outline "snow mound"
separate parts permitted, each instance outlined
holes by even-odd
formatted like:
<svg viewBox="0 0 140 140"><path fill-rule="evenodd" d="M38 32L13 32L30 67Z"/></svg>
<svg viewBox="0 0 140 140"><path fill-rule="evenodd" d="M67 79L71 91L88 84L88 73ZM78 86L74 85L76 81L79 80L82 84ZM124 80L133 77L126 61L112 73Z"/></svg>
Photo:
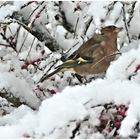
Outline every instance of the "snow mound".
<svg viewBox="0 0 140 140"><path fill-rule="evenodd" d="M40 107L38 113L34 114L31 112L26 113L22 118L15 117L17 122L15 125L15 121L11 119L12 120L11 124L4 126L0 126L0 138L19 138L23 136L23 134L28 133L28 135L32 137L34 133L37 138L58 138L63 137L70 138L64 134L64 132L68 133L63 127L67 125L71 122L85 119L89 113L85 106L89 101L89 107L94 105L108 103L113 102L117 104L130 104L129 107L127 116L122 123L120 130L120 135L125 137L130 135L132 133L132 129L138 120L137 119L140 115L139 111L140 107L139 101L140 95L139 93L140 89L139 84L126 81L116 80L118 81L107 80L103 80L99 79L91 83L86 86L77 86L72 88L70 87L66 88L62 93L44 101ZM6 116L4 116L10 119L13 114ZM10 135L5 135L9 132L10 130ZM64 129L62 133L61 131L62 127ZM16 112L14 115L17 116ZM0 124L2 123L2 118ZM128 121L131 122L132 123L128 123ZM73 132L69 132L71 134ZM97 119L99 118L94 118Z"/></svg>
<svg viewBox="0 0 140 140"><path fill-rule="evenodd" d="M25 80L18 79L18 78L11 74L7 72L2 72L4 73L0 73L0 87L1 91L5 89L6 90L8 89L9 92L13 94L14 97L19 98L21 102L25 102L30 106L33 108L37 108L36 109L39 107L40 103L39 99L33 94L31 87L27 84ZM3 94L5 94L4 92Z"/></svg>

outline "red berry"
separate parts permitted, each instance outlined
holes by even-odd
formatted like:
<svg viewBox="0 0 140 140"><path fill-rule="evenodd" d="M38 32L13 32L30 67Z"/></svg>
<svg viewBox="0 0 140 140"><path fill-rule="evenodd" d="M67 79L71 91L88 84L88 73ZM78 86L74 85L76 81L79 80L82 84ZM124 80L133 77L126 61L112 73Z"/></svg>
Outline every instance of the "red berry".
<svg viewBox="0 0 140 140"><path fill-rule="evenodd" d="M117 111L117 115L121 115L122 113L119 111Z"/></svg>
<svg viewBox="0 0 140 140"><path fill-rule="evenodd" d="M48 90L52 95L57 93L56 92L54 89L49 90L48 88Z"/></svg>
<svg viewBox="0 0 140 140"><path fill-rule="evenodd" d="M29 134L25 133L21 136L25 138L30 138Z"/></svg>
<svg viewBox="0 0 140 140"><path fill-rule="evenodd" d="M40 60L40 58L39 58L34 62L39 62Z"/></svg>
<svg viewBox="0 0 140 140"><path fill-rule="evenodd" d="M127 110L126 110L122 112L122 116L125 117L126 117Z"/></svg>
<svg viewBox="0 0 140 140"><path fill-rule="evenodd" d="M27 69L28 66L25 64L21 66L21 69Z"/></svg>
<svg viewBox="0 0 140 140"><path fill-rule="evenodd" d="M120 128L120 124L121 125L119 121L115 123L116 128Z"/></svg>
<svg viewBox="0 0 140 140"><path fill-rule="evenodd" d="M112 127L111 129L110 127L106 129L109 133L110 132L112 131Z"/></svg>
<svg viewBox="0 0 140 140"><path fill-rule="evenodd" d="M45 52L44 48L42 51L41 49L41 53L43 56Z"/></svg>
<svg viewBox="0 0 140 140"><path fill-rule="evenodd" d="M80 6L81 5L77 5L76 9L77 7L77 10L82 10Z"/></svg>
<svg viewBox="0 0 140 140"><path fill-rule="evenodd" d="M51 81L55 81L55 78L53 77L50 78Z"/></svg>
<svg viewBox="0 0 140 140"><path fill-rule="evenodd" d="M79 4L75 7L77 8L74 8L74 12L78 11L79 9L79 11L82 10Z"/></svg>
<svg viewBox="0 0 140 140"><path fill-rule="evenodd" d="M139 63L136 67L136 70L139 70L140 69L140 65Z"/></svg>

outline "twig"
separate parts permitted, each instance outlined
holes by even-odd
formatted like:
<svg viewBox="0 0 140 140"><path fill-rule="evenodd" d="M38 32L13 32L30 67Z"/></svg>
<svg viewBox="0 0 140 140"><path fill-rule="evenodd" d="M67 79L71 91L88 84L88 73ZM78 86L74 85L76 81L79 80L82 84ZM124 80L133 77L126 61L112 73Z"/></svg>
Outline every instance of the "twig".
<svg viewBox="0 0 140 140"><path fill-rule="evenodd" d="M30 28L26 25L23 23L19 21L14 19L10 19L8 22L4 22L0 21L0 24L4 24L5 25L13 23L18 23L20 25L33 35L31 28Z"/></svg>
<svg viewBox="0 0 140 140"><path fill-rule="evenodd" d="M135 6L137 2L138 1L134 1L133 5L132 3L132 8L130 14L129 19L127 23L128 26L130 26L130 23L133 17Z"/></svg>
<svg viewBox="0 0 140 140"><path fill-rule="evenodd" d="M67 54L78 44L80 43L78 42L74 44L66 53Z"/></svg>
<svg viewBox="0 0 140 140"><path fill-rule="evenodd" d="M28 57L30 53L33 46L34 42L36 38L34 37L33 41L32 42L31 46L29 50L25 60L27 60Z"/></svg>
<svg viewBox="0 0 140 140"><path fill-rule="evenodd" d="M3 3L0 5L0 8L7 5L8 3L9 5L9 1L7 1Z"/></svg>
<svg viewBox="0 0 140 140"><path fill-rule="evenodd" d="M32 12L29 16L30 17L26 20L29 20L34 13L44 2L44 1L40 3Z"/></svg>
<svg viewBox="0 0 140 140"><path fill-rule="evenodd" d="M36 1L28 1L30 2L26 3L22 6L21 5L21 9L25 8L25 7L30 5L31 4L35 2Z"/></svg>
<svg viewBox="0 0 140 140"><path fill-rule="evenodd" d="M79 13L78 15L78 19L77 17L76 25L74 31L74 39L76 35L77 26L79 21Z"/></svg>
<svg viewBox="0 0 140 140"><path fill-rule="evenodd" d="M53 68L51 67L55 67L54 66L59 60L60 59L56 59L55 61L50 67L47 71L47 73Z"/></svg>
<svg viewBox="0 0 140 140"><path fill-rule="evenodd" d="M112 2L110 5L109 4L107 8L108 8L107 12L104 18L102 19L101 20L103 24L106 20L104 19L107 19L114 7L114 5L118 2L116 1Z"/></svg>
<svg viewBox="0 0 140 140"><path fill-rule="evenodd" d="M85 28L84 35L86 35L89 28L93 20L93 19L92 15L89 21L88 21Z"/></svg>
<svg viewBox="0 0 140 140"><path fill-rule="evenodd" d="M125 14L126 14L125 9L125 5L126 4L122 3L123 7L122 5L122 9L123 19L126 31L129 43L131 43L131 40L129 35L128 30L127 22Z"/></svg>
<svg viewBox="0 0 140 140"><path fill-rule="evenodd" d="M8 25L8 28L12 36L14 36L14 34L13 34L11 29Z"/></svg>
<svg viewBox="0 0 140 140"><path fill-rule="evenodd" d="M19 27L18 27L16 32L14 36L13 35L13 40L11 40L15 42L15 44L17 44L19 33L21 28L20 24Z"/></svg>
<svg viewBox="0 0 140 140"><path fill-rule="evenodd" d="M126 68L125 70L127 71L130 66L131 68L131 66L136 60L136 58L134 58Z"/></svg>
<svg viewBox="0 0 140 140"><path fill-rule="evenodd" d="M43 11L46 7L46 4L45 7L44 5L36 15L33 20L30 24L30 28L31 28L37 18L39 18L39 16Z"/></svg>
<svg viewBox="0 0 140 140"><path fill-rule="evenodd" d="M59 68L55 70L51 73L47 75L46 73L43 75L37 83L43 82L44 81L53 75L57 73L63 69L61 68Z"/></svg>
<svg viewBox="0 0 140 140"><path fill-rule="evenodd" d="M119 20L121 17L122 16L118 16L115 20L114 24L116 24ZM121 15L122 11L120 11L119 15Z"/></svg>
<svg viewBox="0 0 140 140"><path fill-rule="evenodd" d="M77 133L80 129L81 125L80 123L77 123L75 128L74 128L72 132L72 137L71 135L70 139L74 139Z"/></svg>
<svg viewBox="0 0 140 140"><path fill-rule="evenodd" d="M58 69L49 74L47 74L51 69L59 60L58 58L49 68L47 71L40 79L37 83L42 82L50 77L56 73L60 71L59 69L58 71Z"/></svg>
<svg viewBox="0 0 140 140"><path fill-rule="evenodd" d="M27 33L22 43L17 55L19 55L19 54L22 49L27 38L29 33L27 31Z"/></svg>
<svg viewBox="0 0 140 140"><path fill-rule="evenodd" d="M108 16L113 9L115 4L118 2L116 1L115 1L108 6L108 10L106 14L106 18Z"/></svg>
<svg viewBox="0 0 140 140"><path fill-rule="evenodd" d="M9 47L11 45L0 43L1 46L4 46Z"/></svg>
<svg viewBox="0 0 140 140"><path fill-rule="evenodd" d="M16 46L11 42L9 40L1 31L0 34L3 38L9 45L9 47L11 47L17 54Z"/></svg>

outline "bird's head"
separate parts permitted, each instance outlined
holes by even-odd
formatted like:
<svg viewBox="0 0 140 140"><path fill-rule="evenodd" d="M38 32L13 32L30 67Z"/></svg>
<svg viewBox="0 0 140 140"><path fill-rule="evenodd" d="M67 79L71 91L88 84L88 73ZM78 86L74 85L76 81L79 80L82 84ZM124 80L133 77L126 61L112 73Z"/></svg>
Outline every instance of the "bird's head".
<svg viewBox="0 0 140 140"><path fill-rule="evenodd" d="M101 34L107 35L108 36L112 36L112 37L117 35L120 31L122 31L123 28L121 27L117 27L113 25L111 26L107 26L103 28L101 28Z"/></svg>

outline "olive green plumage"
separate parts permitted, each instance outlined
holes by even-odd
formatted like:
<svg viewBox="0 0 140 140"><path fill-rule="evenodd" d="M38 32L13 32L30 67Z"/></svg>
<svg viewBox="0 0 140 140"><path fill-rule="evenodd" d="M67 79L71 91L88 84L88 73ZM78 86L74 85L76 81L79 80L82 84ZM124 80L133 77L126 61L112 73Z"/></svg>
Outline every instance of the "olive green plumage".
<svg viewBox="0 0 140 140"><path fill-rule="evenodd" d="M101 34L96 34L90 39L82 45L80 46L78 50L77 50L68 58L67 58L65 62L57 67L55 71L47 75L46 73L39 81L40 82L42 82L53 75L60 71L65 70L72 70L76 73L82 75L89 75L98 74L106 71L109 66L111 61L113 61L115 57L114 53L117 52L117 37L118 33L122 30L122 28L118 28L114 26L108 26L101 29Z"/></svg>

